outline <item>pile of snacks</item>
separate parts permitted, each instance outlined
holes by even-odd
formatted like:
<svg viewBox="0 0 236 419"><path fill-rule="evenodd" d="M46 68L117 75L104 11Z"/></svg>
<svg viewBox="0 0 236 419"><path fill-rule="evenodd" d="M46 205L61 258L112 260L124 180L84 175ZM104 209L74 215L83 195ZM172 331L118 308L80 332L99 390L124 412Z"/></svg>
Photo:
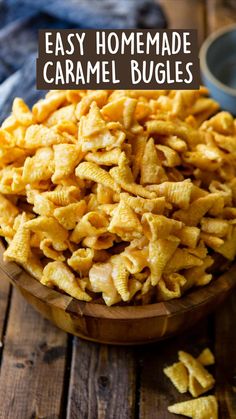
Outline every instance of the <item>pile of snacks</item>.
<svg viewBox="0 0 236 419"><path fill-rule="evenodd" d="M168 410L172 413L181 414L194 419L210 419L208 418L217 419L218 417L218 404L215 396L199 397L202 394L213 388L215 381L212 375L206 370L205 366L209 366L215 363L214 356L208 347L201 352L198 358L195 358L187 352L181 351L178 352L179 361L168 367L164 368L164 373L171 381L180 393L186 393L188 390L193 397L197 397L196 399L178 403L168 407Z"/></svg>
<svg viewBox="0 0 236 419"><path fill-rule="evenodd" d="M215 255L219 254L232 262L236 253L236 177L236 122L228 112L220 112L212 117L218 109L218 104L208 97L206 88L202 88L198 91L104 91L84 91L78 90L49 92L44 99L35 104L31 112L22 99L16 98L13 103L12 114L4 121L0 130L0 233L9 244L4 254L5 260L18 262L43 284L60 290L80 300L104 302L109 306L118 303L143 304L177 298L192 287L208 284L212 278L209 268L213 265Z"/></svg>

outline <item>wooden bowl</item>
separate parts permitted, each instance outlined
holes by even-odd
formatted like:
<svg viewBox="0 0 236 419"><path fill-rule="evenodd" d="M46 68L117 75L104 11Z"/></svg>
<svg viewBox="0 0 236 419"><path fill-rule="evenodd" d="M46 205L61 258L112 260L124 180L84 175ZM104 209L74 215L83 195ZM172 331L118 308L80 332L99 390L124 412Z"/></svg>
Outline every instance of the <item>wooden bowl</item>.
<svg viewBox="0 0 236 419"><path fill-rule="evenodd" d="M0 242L0 268L8 277L11 283L18 288L27 301L46 318L65 331L90 341L112 344L120 344L124 345L148 343L163 339L191 327L198 321L219 305L236 284L236 263L232 266L230 270L212 281L209 285L193 290L181 298L169 301L142 306L118 307L108 307L104 305L83 302L54 290L48 288L36 280L23 269L15 263L4 263L2 256L5 248Z"/></svg>

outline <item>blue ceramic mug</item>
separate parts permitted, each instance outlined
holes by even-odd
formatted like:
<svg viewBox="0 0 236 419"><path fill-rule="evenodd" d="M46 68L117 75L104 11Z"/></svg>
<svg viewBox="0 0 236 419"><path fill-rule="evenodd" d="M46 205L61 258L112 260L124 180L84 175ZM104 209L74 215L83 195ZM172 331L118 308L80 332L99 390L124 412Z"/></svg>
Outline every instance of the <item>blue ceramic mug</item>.
<svg viewBox="0 0 236 419"><path fill-rule="evenodd" d="M230 112L236 116L236 24L227 26L215 32L206 39L200 50L200 60L201 74L203 82L209 90L212 97L220 103L221 108Z"/></svg>

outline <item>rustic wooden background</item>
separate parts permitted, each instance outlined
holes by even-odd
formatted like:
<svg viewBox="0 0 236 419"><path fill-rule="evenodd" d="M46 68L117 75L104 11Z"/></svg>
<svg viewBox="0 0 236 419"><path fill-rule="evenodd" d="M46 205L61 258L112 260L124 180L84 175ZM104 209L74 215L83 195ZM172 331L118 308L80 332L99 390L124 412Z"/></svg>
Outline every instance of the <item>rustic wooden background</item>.
<svg viewBox="0 0 236 419"><path fill-rule="evenodd" d="M220 403L220 419L236 419L236 293L231 297L217 313L211 316L188 333L164 342L140 347L117 347L88 343L68 335L53 326L33 310L16 291L11 289L6 278L2 277L0 283L0 326L1 348L0 393L0 419L126 419L130 418L149 419L170 419L175 417L167 412L167 406L178 401L188 399L188 396L180 396L162 373L163 367L175 361L178 349L185 349L196 355L207 345L211 347L216 356L216 365L213 371L216 377L216 394ZM206 35L223 25L236 22L236 0L159 0L166 12L170 28L198 28L200 45Z"/></svg>

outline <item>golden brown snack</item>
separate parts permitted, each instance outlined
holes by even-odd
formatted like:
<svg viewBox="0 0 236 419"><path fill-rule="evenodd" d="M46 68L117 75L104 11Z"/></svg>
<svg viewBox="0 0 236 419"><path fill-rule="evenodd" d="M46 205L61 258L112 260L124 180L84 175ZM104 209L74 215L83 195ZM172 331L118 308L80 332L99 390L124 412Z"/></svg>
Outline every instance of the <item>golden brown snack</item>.
<svg viewBox="0 0 236 419"><path fill-rule="evenodd" d="M202 88L198 91L91 91L81 90L49 92L44 99L35 104L31 111L22 99L16 98L13 103L12 114L4 121L0 130L0 233L9 245L5 253L5 259L20 263L47 286L54 287L79 299L87 301L102 297L107 305L119 303L136 304L179 298L187 290L195 286L203 286L212 280L211 266L217 253L232 261L236 254L236 183L235 179L236 163L236 125L233 117L227 112L220 112L213 116L218 108L218 104L206 96L206 89ZM196 381L191 380L192 391L198 393Z"/></svg>
<svg viewBox="0 0 236 419"><path fill-rule="evenodd" d="M215 396L209 396L207 397L202 397L184 402L177 403L173 405L168 407L169 412L186 416L190 418L197 419L218 419L218 404Z"/></svg>

